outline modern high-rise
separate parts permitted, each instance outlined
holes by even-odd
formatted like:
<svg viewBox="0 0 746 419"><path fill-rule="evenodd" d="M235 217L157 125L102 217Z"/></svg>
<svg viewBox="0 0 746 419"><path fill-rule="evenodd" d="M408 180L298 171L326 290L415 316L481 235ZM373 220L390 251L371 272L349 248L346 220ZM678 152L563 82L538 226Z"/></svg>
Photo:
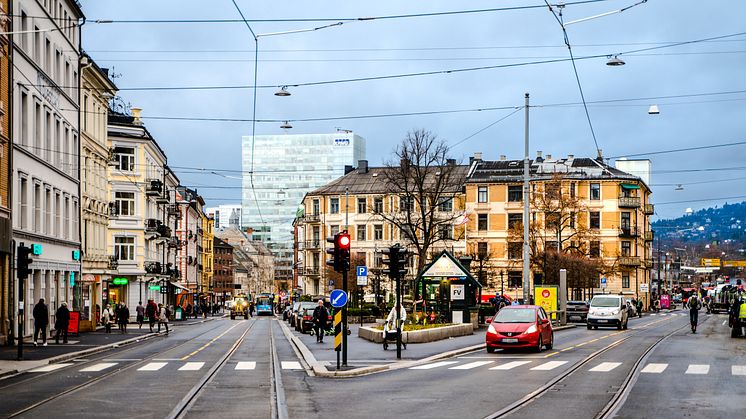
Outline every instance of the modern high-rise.
<svg viewBox="0 0 746 419"><path fill-rule="evenodd" d="M366 158L366 140L350 131L340 131L327 134L312 134L245 136L242 140L243 189L242 200L243 211L242 218L244 228L252 229L252 239L264 241L275 256L275 280L286 282L277 284L276 288L287 289L293 276L293 221L305 194L345 174L345 166L354 166L358 161Z"/></svg>
<svg viewBox="0 0 746 419"><path fill-rule="evenodd" d="M214 228L218 230L227 228L233 226L240 228L243 227L241 218L242 210L242 204L224 204L214 207L209 207L205 208L205 213L214 217Z"/></svg>

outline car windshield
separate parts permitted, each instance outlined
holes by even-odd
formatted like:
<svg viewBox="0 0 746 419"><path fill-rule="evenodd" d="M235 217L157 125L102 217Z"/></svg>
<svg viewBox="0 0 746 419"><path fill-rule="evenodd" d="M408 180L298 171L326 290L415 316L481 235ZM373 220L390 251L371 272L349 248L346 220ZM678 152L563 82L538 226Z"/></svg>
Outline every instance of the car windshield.
<svg viewBox="0 0 746 419"><path fill-rule="evenodd" d="M498 312L493 321L495 323L528 323L535 322L536 318L535 309L517 308L503 308Z"/></svg>
<svg viewBox="0 0 746 419"><path fill-rule="evenodd" d="M591 306L598 307L619 307L619 301L617 298L609 297L594 297L591 302Z"/></svg>

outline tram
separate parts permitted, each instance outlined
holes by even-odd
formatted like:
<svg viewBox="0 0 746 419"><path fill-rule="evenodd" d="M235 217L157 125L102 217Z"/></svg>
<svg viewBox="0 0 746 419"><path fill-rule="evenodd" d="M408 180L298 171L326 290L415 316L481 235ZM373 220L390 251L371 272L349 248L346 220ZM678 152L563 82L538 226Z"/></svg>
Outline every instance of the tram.
<svg viewBox="0 0 746 419"><path fill-rule="evenodd" d="M258 315L273 315L273 307L274 299L273 294L269 293L260 293L256 295L255 304Z"/></svg>

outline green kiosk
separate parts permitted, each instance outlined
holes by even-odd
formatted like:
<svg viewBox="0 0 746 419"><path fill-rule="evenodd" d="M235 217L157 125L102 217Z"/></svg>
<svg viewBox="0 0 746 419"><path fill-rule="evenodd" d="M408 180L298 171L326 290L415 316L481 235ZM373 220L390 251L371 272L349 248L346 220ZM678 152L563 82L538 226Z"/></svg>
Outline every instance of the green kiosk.
<svg viewBox="0 0 746 419"><path fill-rule="evenodd" d="M454 323L473 323L476 327L478 311L478 304L480 300L482 287L463 265L450 253L444 249L430 264L426 265L417 279L416 290L417 294L417 311L422 311L432 319L436 316L443 321Z"/></svg>

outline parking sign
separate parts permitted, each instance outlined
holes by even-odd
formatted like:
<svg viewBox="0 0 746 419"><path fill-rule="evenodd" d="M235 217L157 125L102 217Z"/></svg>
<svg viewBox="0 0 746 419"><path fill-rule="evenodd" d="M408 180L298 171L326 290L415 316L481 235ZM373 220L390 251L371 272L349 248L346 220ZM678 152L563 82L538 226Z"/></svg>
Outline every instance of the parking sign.
<svg viewBox="0 0 746 419"><path fill-rule="evenodd" d="M368 282L368 271L367 266L357 266L357 285L360 286L367 286Z"/></svg>

